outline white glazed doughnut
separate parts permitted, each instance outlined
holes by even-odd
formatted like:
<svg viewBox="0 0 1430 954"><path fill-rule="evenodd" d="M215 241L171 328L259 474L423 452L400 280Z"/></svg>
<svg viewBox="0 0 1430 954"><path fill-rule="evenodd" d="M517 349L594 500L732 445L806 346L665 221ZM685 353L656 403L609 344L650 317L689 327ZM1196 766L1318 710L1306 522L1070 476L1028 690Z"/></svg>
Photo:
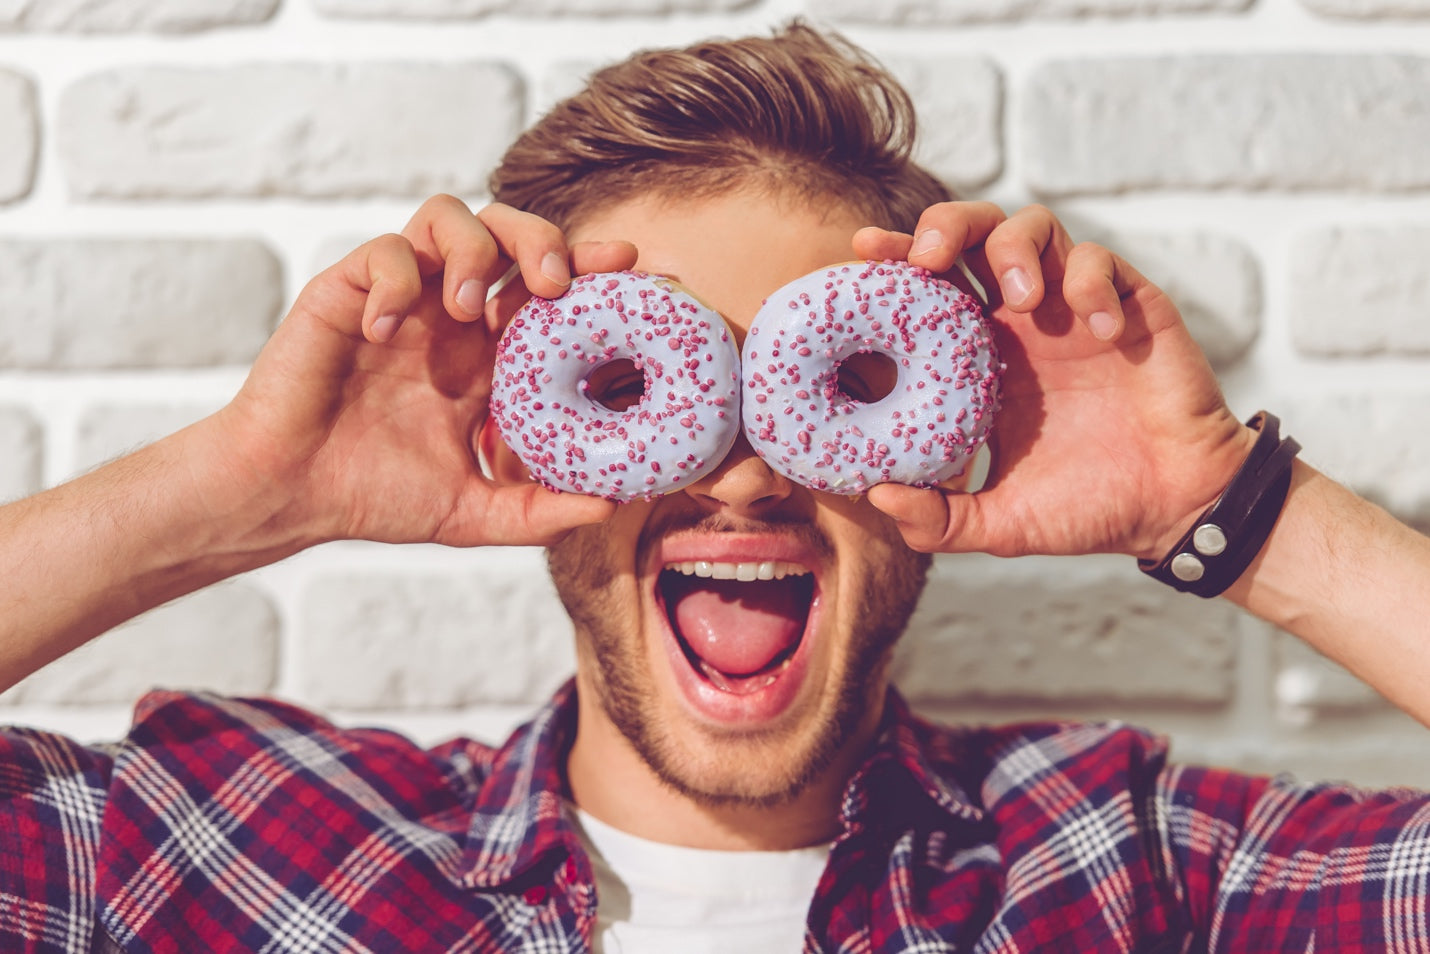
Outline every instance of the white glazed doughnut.
<svg viewBox="0 0 1430 954"><path fill-rule="evenodd" d="M976 301L952 284L908 263L869 262L844 264L799 278L771 295L754 320L743 349L743 427L750 444L774 468L810 488L852 496L881 481L928 486L961 474L987 437L997 407L1000 364ZM892 390L881 399L865 403L840 391L840 363L861 352L887 355L898 374Z"/></svg>
<svg viewBox="0 0 1430 954"><path fill-rule="evenodd" d="M737 349L722 318L673 281L637 272L583 274L559 299L532 298L510 322L498 345L490 411L503 439L541 483L554 489L621 500L648 499L687 486L726 455L738 432L739 380ZM644 376L644 396L625 410L614 410L592 398L588 379L595 370L625 358Z"/></svg>

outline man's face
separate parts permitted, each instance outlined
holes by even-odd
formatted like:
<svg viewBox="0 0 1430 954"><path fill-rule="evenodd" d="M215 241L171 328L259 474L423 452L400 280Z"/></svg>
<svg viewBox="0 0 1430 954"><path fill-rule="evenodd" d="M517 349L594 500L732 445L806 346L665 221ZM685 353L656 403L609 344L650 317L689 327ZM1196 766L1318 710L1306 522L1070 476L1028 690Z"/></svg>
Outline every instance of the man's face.
<svg viewBox="0 0 1430 954"><path fill-rule="evenodd" d="M922 588L928 559L907 549L891 523L863 500L811 491L770 470L741 437L719 467L692 486L649 503L625 503L608 522L576 531L548 553L552 576L577 629L581 745L616 748L628 744L661 780L702 804L775 804L790 799L828 772L847 772L876 727L883 700L888 655ZM689 202L628 202L593 216L571 231L570 241L626 239L640 250L638 269L674 277L724 316L740 342L765 297L793 278L851 258L851 236L864 222L835 204L820 207L751 193Z"/></svg>

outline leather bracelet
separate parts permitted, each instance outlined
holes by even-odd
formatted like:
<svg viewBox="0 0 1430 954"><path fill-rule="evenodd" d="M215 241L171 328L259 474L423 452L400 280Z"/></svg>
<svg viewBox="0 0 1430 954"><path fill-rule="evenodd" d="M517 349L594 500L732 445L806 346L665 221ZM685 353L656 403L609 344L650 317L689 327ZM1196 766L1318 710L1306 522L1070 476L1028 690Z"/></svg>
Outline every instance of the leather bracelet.
<svg viewBox="0 0 1430 954"><path fill-rule="evenodd" d="M1192 527L1160 561L1138 559L1140 570L1180 591L1208 598L1219 595L1240 577L1265 544L1281 512L1289 490L1292 462L1302 447L1292 438L1279 438L1279 418L1263 410L1246 422L1260 433L1250 453L1217 500L1197 518Z"/></svg>

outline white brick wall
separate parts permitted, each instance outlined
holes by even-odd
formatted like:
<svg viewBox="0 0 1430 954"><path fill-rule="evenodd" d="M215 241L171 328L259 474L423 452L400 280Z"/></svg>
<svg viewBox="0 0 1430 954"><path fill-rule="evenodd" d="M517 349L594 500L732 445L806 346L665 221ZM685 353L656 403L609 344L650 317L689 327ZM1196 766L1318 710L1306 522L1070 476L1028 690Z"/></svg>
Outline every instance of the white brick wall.
<svg viewBox="0 0 1430 954"><path fill-rule="evenodd" d="M0 202L8 202L26 194L30 189L39 134L33 85L29 79L17 72L0 69L0 141L7 145L0 155Z"/></svg>
<svg viewBox="0 0 1430 954"><path fill-rule="evenodd" d="M55 482L220 407L241 382L246 364L307 276L361 238L399 228L428 191L447 188L479 203L484 175L513 132L595 65L638 48L763 30L797 13L837 24L906 78L922 111L923 158L962 191L1008 204L1049 201L1077 235L1107 241L1175 295L1240 413L1276 408L1315 461L1409 519L1430 527L1430 457L1423 448L1430 362L1430 2L1418 0L212 0L0 0L0 499ZM1126 560L1006 562L966 556L943 561L895 669L922 710L955 719L1119 716L1171 733L1183 756L1250 768L1430 785L1430 738L1354 679L1253 618L1146 584ZM496 737L570 670L569 628L551 598L538 553L330 544L146 616L0 698L0 718L101 738L120 732L133 696L149 683L281 694L355 720L383 721L432 740L461 731Z"/></svg>
<svg viewBox="0 0 1430 954"><path fill-rule="evenodd" d="M282 297L280 265L268 247L248 239L0 239L0 288L4 289L5 316L0 323L0 366L9 368L54 369L209 366L252 361L278 320Z"/></svg>
<svg viewBox="0 0 1430 954"><path fill-rule="evenodd" d="M1391 353L1430 356L1430 327L1425 306L1430 297L1430 228L1423 228L1325 229L1304 235L1293 245L1292 326L1295 345L1307 355L1331 357Z"/></svg>
<svg viewBox="0 0 1430 954"><path fill-rule="evenodd" d="M1258 54L1061 60L1045 64L1034 73L1022 117L1031 188L1048 196L1188 188L1409 190L1430 187L1430 164L1424 162L1430 142L1430 58L1386 55Z"/></svg>
<svg viewBox="0 0 1430 954"><path fill-rule="evenodd" d="M0 501L8 501L39 490L42 461L41 430L33 417L27 410L11 407L0 407Z"/></svg>
<svg viewBox="0 0 1430 954"><path fill-rule="evenodd" d="M433 65L414 61L407 63L347 64L264 64L211 69L148 67L107 71L83 78L63 91L57 123L57 147L72 194L80 198L172 198L293 196L315 198L478 191L508 140L519 131L523 105L519 80L504 67L483 63Z"/></svg>
<svg viewBox="0 0 1430 954"><path fill-rule="evenodd" d="M260 22L269 18L277 7L280 0L161 0L105 2L97 3L92 0L8 0L0 6L0 26L8 30L119 33L149 30L167 32L186 32L216 27Z"/></svg>
<svg viewBox="0 0 1430 954"><path fill-rule="evenodd" d="M887 0L881 3L872 3L865 0L808 0L809 12L843 24L879 23L911 26L923 24L957 25L1004 21L1024 21L1047 17L1072 18L1093 15L1161 15L1190 12L1237 11L1247 8L1250 0Z"/></svg>

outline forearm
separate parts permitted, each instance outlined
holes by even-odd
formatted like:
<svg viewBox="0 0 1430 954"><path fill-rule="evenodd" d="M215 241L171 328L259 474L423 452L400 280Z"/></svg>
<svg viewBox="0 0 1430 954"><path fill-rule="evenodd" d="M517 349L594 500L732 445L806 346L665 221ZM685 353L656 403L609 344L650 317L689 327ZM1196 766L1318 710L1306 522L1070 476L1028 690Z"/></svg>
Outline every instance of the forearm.
<svg viewBox="0 0 1430 954"><path fill-rule="evenodd" d="M1297 462L1286 506L1264 550L1226 596L1261 617L1302 638L1325 655L1337 661L1422 722L1430 724L1430 625L1430 540L1302 462Z"/></svg>
<svg viewBox="0 0 1430 954"><path fill-rule="evenodd" d="M305 543L283 520L272 489L254 474L238 472L212 449L223 441L212 418L54 489L0 509L0 661L0 688L10 686L28 674L118 624L150 608L231 575L269 563L302 548Z"/></svg>

